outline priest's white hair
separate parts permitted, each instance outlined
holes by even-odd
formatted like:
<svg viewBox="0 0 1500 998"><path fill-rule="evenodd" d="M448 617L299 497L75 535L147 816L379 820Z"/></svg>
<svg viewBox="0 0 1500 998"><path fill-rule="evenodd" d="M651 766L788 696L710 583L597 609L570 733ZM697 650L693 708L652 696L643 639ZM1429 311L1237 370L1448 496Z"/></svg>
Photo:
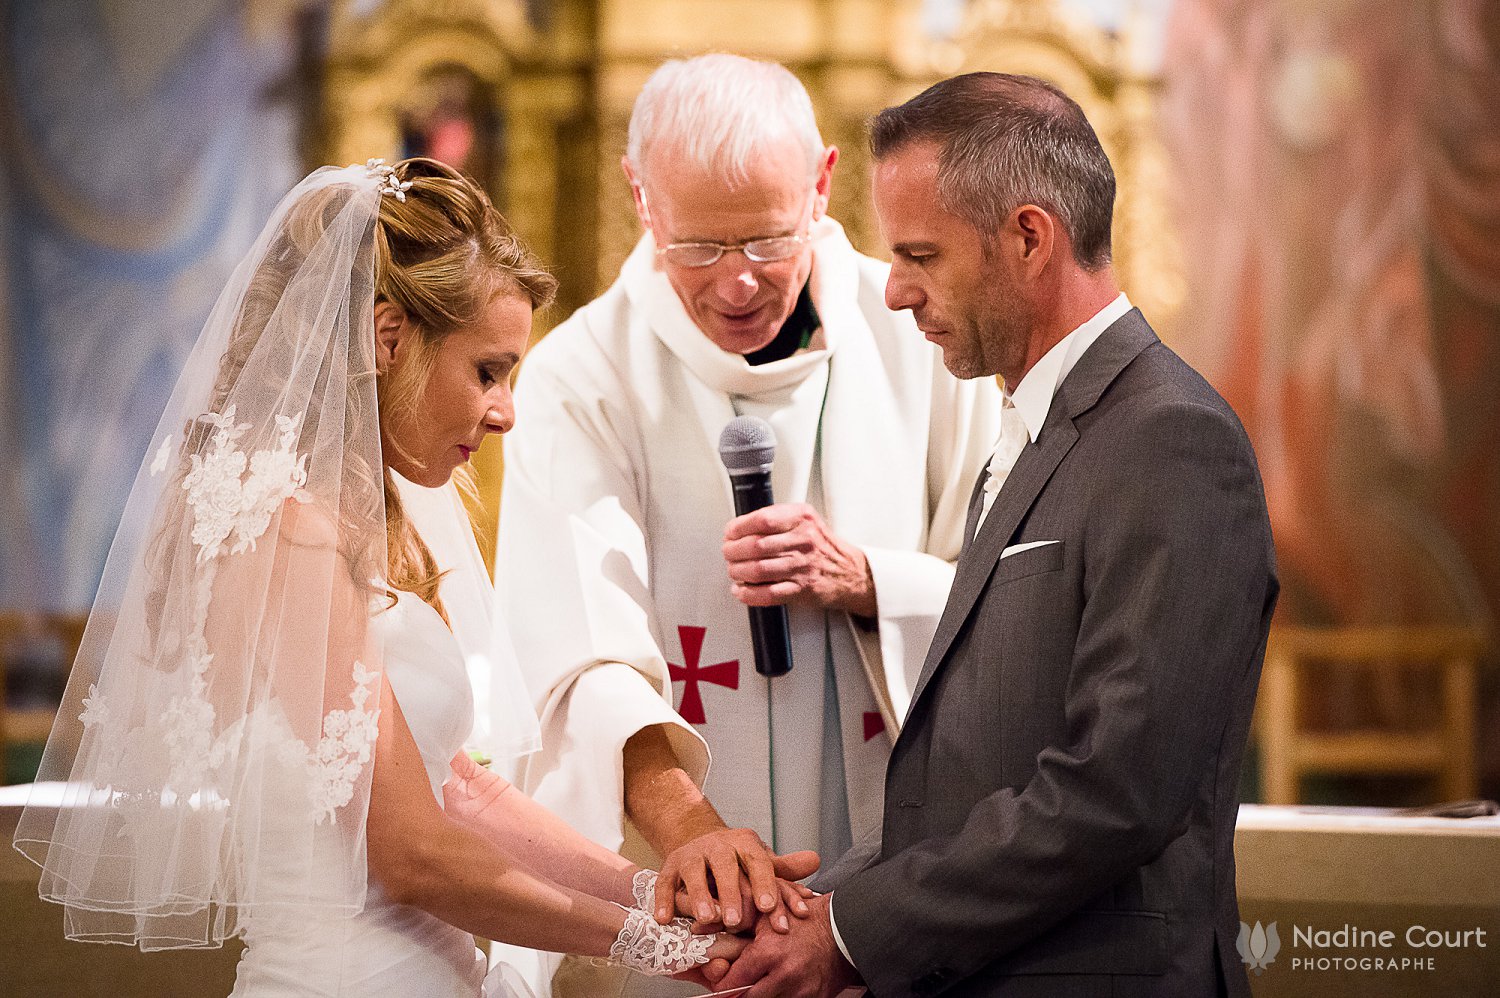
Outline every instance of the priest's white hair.
<svg viewBox="0 0 1500 998"><path fill-rule="evenodd" d="M627 156L631 169L643 183L650 150L657 145L672 146L684 153L690 163L706 168L734 185L745 181L751 161L770 145L790 136L804 148L809 183L816 179L824 148L808 94L796 76L779 64L721 53L667 61L653 73L635 101L629 126Z"/></svg>

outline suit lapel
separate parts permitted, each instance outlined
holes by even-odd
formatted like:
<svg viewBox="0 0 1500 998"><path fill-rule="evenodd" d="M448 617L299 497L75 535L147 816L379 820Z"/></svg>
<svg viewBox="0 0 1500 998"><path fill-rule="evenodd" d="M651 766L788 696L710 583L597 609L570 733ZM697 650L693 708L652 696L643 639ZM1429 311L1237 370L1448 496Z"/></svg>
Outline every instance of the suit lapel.
<svg viewBox="0 0 1500 998"><path fill-rule="evenodd" d="M1022 451L995 500L993 507L966 550L960 556L951 590L913 696L914 706L969 615L1002 551L1049 478L1077 439L1077 431L1066 416L1059 420L1053 416L1060 411L1055 403L1038 442L1029 444Z"/></svg>
<svg viewBox="0 0 1500 998"><path fill-rule="evenodd" d="M1110 326L1085 353L1057 391L1037 442L1026 445L998 494L989 515L960 556L950 593L916 686L908 716L912 716L929 681L939 669L963 625L971 613L1000 556L1055 471L1080 437L1074 421L1094 406L1132 359L1158 339L1138 310L1133 309Z"/></svg>

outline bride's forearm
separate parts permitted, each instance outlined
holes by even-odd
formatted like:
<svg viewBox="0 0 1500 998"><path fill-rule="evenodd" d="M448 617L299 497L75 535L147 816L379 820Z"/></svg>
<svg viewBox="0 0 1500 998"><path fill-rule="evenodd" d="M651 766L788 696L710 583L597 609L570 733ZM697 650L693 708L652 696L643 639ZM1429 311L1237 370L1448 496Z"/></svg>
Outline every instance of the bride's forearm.
<svg viewBox="0 0 1500 998"><path fill-rule="evenodd" d="M545 879L511 862L498 847L457 822L444 818L443 824L417 846L402 851L401 889L394 899L419 907L443 920L482 937L537 949L608 958L611 962L651 975L688 973L714 959L734 960L747 943L734 937L691 934L684 919L673 925L660 925L645 911L631 910ZM372 859L388 846L371 841Z"/></svg>
<svg viewBox="0 0 1500 998"><path fill-rule="evenodd" d="M517 863L499 847L454 821L448 829L413 843L380 867L400 866L401 872L392 883L377 873L393 900L417 907L449 923L482 937L536 949L605 957L624 924L625 913L614 904L545 878ZM372 869L377 866L376 843L372 840Z"/></svg>
<svg viewBox="0 0 1500 998"><path fill-rule="evenodd" d="M444 788L445 808L449 816L477 832L533 873L574 890L628 906L632 904L631 881L637 868L630 861L586 838L553 813L461 753L452 760L452 775Z"/></svg>
<svg viewBox="0 0 1500 998"><path fill-rule="evenodd" d="M422 759L388 684L383 684L370 800L365 825L370 873L393 900L420 908L449 923L489 939L545 950L604 956L625 923L624 912L612 903L555 881L535 871L465 823L446 814L433 795Z"/></svg>
<svg viewBox="0 0 1500 998"><path fill-rule="evenodd" d="M494 822L509 850L465 820L448 814L433 795L423 761L389 686L383 683L373 776L365 825L370 874L394 901L419 908L450 924L490 939L538 949L602 957L650 974L681 973L717 956L732 960L745 944L738 939L691 935L682 925L660 926L648 913L625 908L527 867L550 867L569 879L629 899L629 864L607 851L576 840L560 821L499 780L464 771L483 800L506 819ZM548 844L552 835L563 836L563 845Z"/></svg>

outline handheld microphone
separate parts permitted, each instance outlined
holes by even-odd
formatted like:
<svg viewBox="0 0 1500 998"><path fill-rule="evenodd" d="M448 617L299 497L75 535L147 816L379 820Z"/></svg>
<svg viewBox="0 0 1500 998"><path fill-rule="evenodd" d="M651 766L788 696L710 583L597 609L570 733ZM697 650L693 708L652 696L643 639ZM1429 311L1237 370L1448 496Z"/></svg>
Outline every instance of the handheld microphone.
<svg viewBox="0 0 1500 998"><path fill-rule="evenodd" d="M736 515L743 515L774 503L771 481L771 471L775 450L774 432L768 422L753 416L738 416L725 426L719 441L719 454L730 476ZM779 676L791 671L792 661L787 608L783 606L748 607L756 670L765 676Z"/></svg>

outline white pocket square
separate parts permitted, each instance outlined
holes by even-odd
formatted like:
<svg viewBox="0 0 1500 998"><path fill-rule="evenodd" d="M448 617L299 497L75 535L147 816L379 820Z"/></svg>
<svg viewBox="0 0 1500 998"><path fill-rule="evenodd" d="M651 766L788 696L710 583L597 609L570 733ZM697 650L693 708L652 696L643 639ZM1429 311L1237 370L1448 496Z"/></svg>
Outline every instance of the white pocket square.
<svg viewBox="0 0 1500 998"><path fill-rule="evenodd" d="M1042 540L1013 545L1004 549L1000 556L1002 560L1016 554L1036 548L1059 543L1057 540Z"/></svg>

